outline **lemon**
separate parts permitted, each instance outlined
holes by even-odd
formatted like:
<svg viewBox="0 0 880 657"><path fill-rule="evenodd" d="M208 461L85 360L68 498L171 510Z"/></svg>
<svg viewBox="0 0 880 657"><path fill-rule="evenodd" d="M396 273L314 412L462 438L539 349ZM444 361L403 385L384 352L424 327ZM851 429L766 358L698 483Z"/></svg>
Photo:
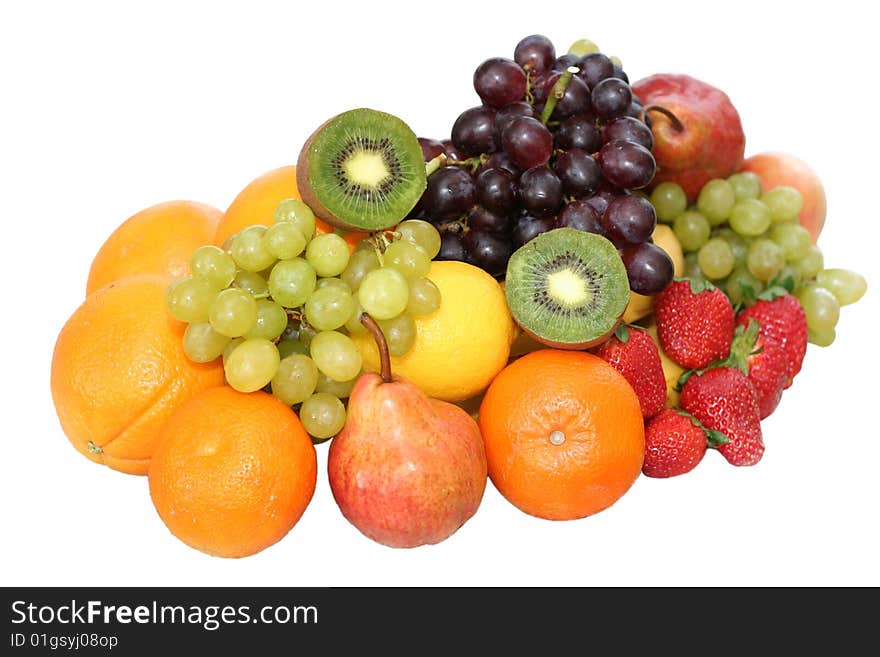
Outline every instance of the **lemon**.
<svg viewBox="0 0 880 657"><path fill-rule="evenodd" d="M495 376L508 363L511 345L517 333L501 284L483 270L473 265L456 261L433 261L427 277L437 285L441 294L441 306L431 314L415 318L416 336L413 346L405 355L390 358L392 374L406 378L431 397L451 402L463 401L484 391ZM380 368L377 346L369 334L352 335L361 353L365 370L378 372Z"/></svg>
<svg viewBox="0 0 880 657"><path fill-rule="evenodd" d="M674 267L674 275L678 277L684 273L684 254L681 246L671 227L664 224L658 224L652 235L654 243L668 253L672 259ZM645 317L653 310L653 296L639 294L632 292L631 296L623 317L624 323L631 323Z"/></svg>

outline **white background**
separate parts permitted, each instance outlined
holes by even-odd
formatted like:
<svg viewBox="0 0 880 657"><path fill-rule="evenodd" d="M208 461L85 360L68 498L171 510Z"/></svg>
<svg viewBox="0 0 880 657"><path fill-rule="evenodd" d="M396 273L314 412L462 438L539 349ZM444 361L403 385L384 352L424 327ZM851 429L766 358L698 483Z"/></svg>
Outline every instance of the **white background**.
<svg viewBox="0 0 880 657"><path fill-rule="evenodd" d="M880 284L877 183L880 166L876 34L865 3L739 2L712 7L706 2L551 3L447 2L440 3L4 2L0 11L0 209L4 280L0 374L4 425L0 458L0 583L7 585L286 585L300 586L545 585L553 586L880 585L878 526L877 330ZM764 428L766 456L752 468L733 468L714 452L691 474L668 480L641 479L608 510L579 521L551 522L524 515L488 486L479 512L455 534L437 546L398 551L372 542L346 522L333 502L325 475L327 444L318 447L319 481L313 500L298 525L282 541L257 555L236 561L209 557L184 545L168 532L151 506L146 478L123 475L82 458L62 435L48 390L51 355L58 330L82 300L91 258L116 225L142 208L171 199L192 199L225 209L241 188L264 171L295 162L301 143L316 125L337 112L362 105L398 114L421 136L446 137L458 112L478 103L470 81L475 67L488 56L511 56L517 40L530 33L546 33L562 53L573 40L587 36L621 60L633 81L656 72L685 72L724 89L738 108L747 134L747 155L770 149L790 151L808 162L825 182L830 212L820 243L828 265L857 269L869 279L869 292L858 304L843 308L836 342L828 349L810 346L802 372Z"/></svg>

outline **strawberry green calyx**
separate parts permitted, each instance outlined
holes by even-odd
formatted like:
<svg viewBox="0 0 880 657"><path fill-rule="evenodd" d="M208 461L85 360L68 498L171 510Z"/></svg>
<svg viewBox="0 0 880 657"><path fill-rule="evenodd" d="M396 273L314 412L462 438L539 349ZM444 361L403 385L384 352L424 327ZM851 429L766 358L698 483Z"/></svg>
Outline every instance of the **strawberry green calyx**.
<svg viewBox="0 0 880 657"><path fill-rule="evenodd" d="M675 389L679 392L691 376L701 374L711 369L723 367L729 367L740 370L744 375L748 375L749 371L748 360L750 356L761 352L764 347L755 347L760 330L759 324L754 320L750 320L746 326L741 325L736 328L728 356L723 359L714 361L704 368L687 370L680 376L676 383Z"/></svg>
<svg viewBox="0 0 880 657"><path fill-rule="evenodd" d="M704 291L711 291L717 288L707 279L700 277L674 277L672 281L677 282L685 281L689 283L692 294L699 294Z"/></svg>
<svg viewBox="0 0 880 657"><path fill-rule="evenodd" d="M729 442L729 438L722 432L715 430L707 429L695 416L680 408L675 408L678 414L689 419L693 425L703 431L706 436L707 444L708 448L716 449L722 445Z"/></svg>

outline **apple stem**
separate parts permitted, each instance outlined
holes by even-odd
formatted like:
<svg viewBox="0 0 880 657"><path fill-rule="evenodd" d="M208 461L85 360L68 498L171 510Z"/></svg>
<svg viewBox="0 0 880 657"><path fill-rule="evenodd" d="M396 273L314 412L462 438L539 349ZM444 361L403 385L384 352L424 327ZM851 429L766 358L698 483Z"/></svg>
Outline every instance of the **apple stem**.
<svg viewBox="0 0 880 657"><path fill-rule="evenodd" d="M387 341L381 329L375 320L369 314L362 312L359 319L366 329L370 332L376 343L379 353L381 370L380 375L384 383L392 383L393 381L391 370L390 355L388 348Z"/></svg>
<svg viewBox="0 0 880 657"><path fill-rule="evenodd" d="M540 119L541 123L546 125L552 114L558 101L563 97L566 89L573 75L579 71L578 67L572 66L568 66L555 83L542 111Z"/></svg>
<svg viewBox="0 0 880 657"><path fill-rule="evenodd" d="M641 119L644 123L647 112L656 111L667 117L670 121L674 129L679 132L685 132L685 126L677 116L670 110L660 105L648 105L641 110L640 115Z"/></svg>

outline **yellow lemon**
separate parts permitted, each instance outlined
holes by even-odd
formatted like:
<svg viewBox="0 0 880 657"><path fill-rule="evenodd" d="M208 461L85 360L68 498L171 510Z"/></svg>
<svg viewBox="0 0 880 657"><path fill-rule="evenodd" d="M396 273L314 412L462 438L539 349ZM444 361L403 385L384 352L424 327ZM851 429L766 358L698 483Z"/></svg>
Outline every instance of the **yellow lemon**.
<svg viewBox="0 0 880 657"><path fill-rule="evenodd" d="M507 365L513 340L517 333L501 284L479 267L457 261L433 261L427 277L436 284L441 294L441 306L429 315L414 318L417 331L414 345L405 355L391 358L392 372L411 381L430 397L452 402L463 401L484 391L497 373ZM370 334L355 334L353 338L361 351L365 370L379 371L380 367L377 347Z"/></svg>
<svg viewBox="0 0 880 657"><path fill-rule="evenodd" d="M675 276L683 276L684 268L684 256L682 248L671 227L664 224L658 224L652 235L654 243L668 253L673 262ZM624 323L632 323L646 316L653 310L653 296L631 293L631 297L624 314L623 319Z"/></svg>

